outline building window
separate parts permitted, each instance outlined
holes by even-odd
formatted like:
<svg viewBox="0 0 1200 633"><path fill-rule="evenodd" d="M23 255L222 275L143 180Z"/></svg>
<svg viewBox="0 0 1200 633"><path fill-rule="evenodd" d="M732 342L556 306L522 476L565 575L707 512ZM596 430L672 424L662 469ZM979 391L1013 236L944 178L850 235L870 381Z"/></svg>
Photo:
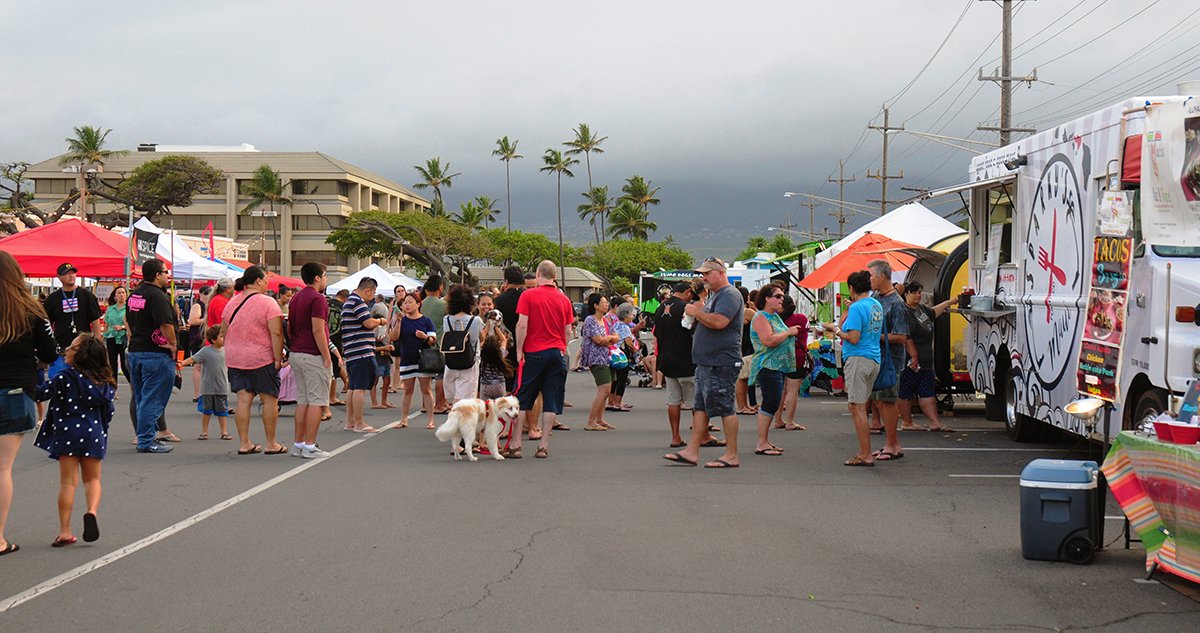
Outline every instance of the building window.
<svg viewBox="0 0 1200 633"><path fill-rule="evenodd" d="M75 181L68 179L39 179L34 182L34 195L55 194L68 194L73 186Z"/></svg>
<svg viewBox="0 0 1200 633"><path fill-rule="evenodd" d="M347 182L339 181L337 190L339 196L348 198L350 195L350 183Z"/></svg>
<svg viewBox="0 0 1200 633"><path fill-rule="evenodd" d="M337 215L324 214L323 216L309 215L292 215L292 226L293 230L302 231L329 231L341 227L344 223L344 217Z"/></svg>
<svg viewBox="0 0 1200 633"><path fill-rule="evenodd" d="M371 198L371 207L378 209L380 205L381 197L379 193L372 193Z"/></svg>
<svg viewBox="0 0 1200 633"><path fill-rule="evenodd" d="M274 224L277 228L278 224L278 218L272 218L243 215L239 215L237 225L239 231L253 231L272 230L272 225L271 220L277 220Z"/></svg>
<svg viewBox="0 0 1200 633"><path fill-rule="evenodd" d="M175 229L179 231L192 233L206 229L210 220L213 225L214 232L219 233L224 232L227 225L225 215L191 215L177 214L169 216L159 216L155 221L160 227L169 228L172 222Z"/></svg>
<svg viewBox="0 0 1200 633"><path fill-rule="evenodd" d="M292 254L293 269L298 270L304 264L310 262L317 262L329 267L346 267L348 264L348 258L344 255L339 254L334 251L305 251L295 250Z"/></svg>
<svg viewBox="0 0 1200 633"><path fill-rule="evenodd" d="M293 196L306 195L309 193L308 188L308 180L293 180L291 183L291 192Z"/></svg>

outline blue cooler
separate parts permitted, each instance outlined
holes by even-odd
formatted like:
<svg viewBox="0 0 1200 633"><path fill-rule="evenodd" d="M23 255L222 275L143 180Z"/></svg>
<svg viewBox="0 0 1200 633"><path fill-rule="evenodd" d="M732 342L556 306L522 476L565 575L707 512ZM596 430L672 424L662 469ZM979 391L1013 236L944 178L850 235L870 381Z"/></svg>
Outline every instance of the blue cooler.
<svg viewBox="0 0 1200 633"><path fill-rule="evenodd" d="M1028 464L1021 473L1021 543L1024 558L1034 560L1067 561L1079 564L1089 563L1095 551L1096 537L1096 495L1098 471L1097 463L1093 461L1037 459Z"/></svg>

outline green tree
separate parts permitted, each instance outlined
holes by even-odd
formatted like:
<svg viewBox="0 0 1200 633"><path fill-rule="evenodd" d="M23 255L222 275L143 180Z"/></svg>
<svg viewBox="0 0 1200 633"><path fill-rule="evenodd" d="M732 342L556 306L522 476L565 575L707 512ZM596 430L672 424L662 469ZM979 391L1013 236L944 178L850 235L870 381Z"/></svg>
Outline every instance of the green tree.
<svg viewBox="0 0 1200 633"><path fill-rule="evenodd" d="M600 137L594 134L587 123L581 123L573 130L576 136L574 140L563 143L569 148L565 154L573 156L583 153L585 157L588 179L588 192L592 191L594 187L590 165L590 153L602 154L604 150L599 146L609 137ZM605 216L600 215L600 228L597 234L603 236Z"/></svg>
<svg viewBox="0 0 1200 633"><path fill-rule="evenodd" d="M787 235L777 234L769 240L763 236L752 236L747 239L747 246L735 256L735 260L742 260L751 259L761 252L773 252L779 257L796 251L796 245Z"/></svg>
<svg viewBox="0 0 1200 633"><path fill-rule="evenodd" d="M190 207L195 195L216 193L226 176L201 158L183 155L169 155L162 158L146 162L134 169L130 176L112 187L101 180L92 192L96 195L131 207L152 221L158 214L169 215L172 207ZM264 164L260 169L271 169ZM259 204L268 204L267 199Z"/></svg>
<svg viewBox="0 0 1200 633"><path fill-rule="evenodd" d="M389 212L379 211L368 211L351 214L344 225L332 231L326 240L338 253L349 256L397 258L402 254L422 267L447 279L475 283L469 269L469 263L495 257L496 250L489 241L477 233L444 217L435 217L420 211Z"/></svg>
<svg viewBox="0 0 1200 633"><path fill-rule="evenodd" d="M110 150L104 148L107 137L112 131L90 126L74 127L74 136L65 139L68 145L67 153L62 156L59 162L60 166L73 165L80 165L83 171L90 165L95 165L98 171L103 171L104 163L107 158L127 154L127 150Z"/></svg>
<svg viewBox="0 0 1200 633"><path fill-rule="evenodd" d="M496 217L499 212L495 207L495 200L487 196L480 195L476 197L473 202L478 208L483 220L483 228L488 228L492 222L496 222Z"/></svg>
<svg viewBox="0 0 1200 633"><path fill-rule="evenodd" d="M590 256L581 263L586 267L610 279L619 277L632 281L637 279L641 271L656 271L660 269L687 269L694 266L691 254L668 240L651 242L622 239L613 239L591 248Z"/></svg>
<svg viewBox="0 0 1200 633"><path fill-rule="evenodd" d="M557 214L558 228L559 258L558 262L560 266L565 266L565 254L563 244L561 198L561 179L563 175L574 178L574 174L570 171L570 167L577 165L579 161L563 155L558 149L548 148L543 156L544 166L539 171L556 174L558 183L557 196Z"/></svg>
<svg viewBox="0 0 1200 633"><path fill-rule="evenodd" d="M239 195L247 196L252 200L240 212L244 214L249 213L264 206L268 207L264 215L270 218L274 252L279 253L277 218L280 212L275 207L286 208L293 206L293 200L287 195L280 174L264 163L254 171L251 179L243 184Z"/></svg>
<svg viewBox="0 0 1200 633"><path fill-rule="evenodd" d="M647 211L628 199L622 199L614 209L609 213L610 221L608 229L610 235L614 238L624 237L635 240L644 241L648 239L649 234L657 230L657 224L649 220L649 215Z"/></svg>
<svg viewBox="0 0 1200 633"><path fill-rule="evenodd" d="M481 213L482 209L472 201L460 204L460 211L451 217L454 221L470 229L475 230L484 228L485 220L484 215Z"/></svg>
<svg viewBox="0 0 1200 633"><path fill-rule="evenodd" d="M31 164L22 161L0 164L0 207L3 211L0 215L0 235L12 235L20 231L23 227L17 225L16 220L20 220L24 227L34 227L58 221L70 208L79 197L79 192L72 193L63 200L56 209L43 211L31 203L32 195L27 186L32 183L24 177Z"/></svg>
<svg viewBox="0 0 1200 633"><path fill-rule="evenodd" d="M448 189L452 187L453 178L461 176L461 172L450 173L450 165L448 161L443 167L440 157L435 157L427 160L425 166L414 166L421 176L422 181L413 185L417 189L433 188L435 196L435 201L442 201L441 187ZM444 203L442 209L444 210Z"/></svg>
<svg viewBox="0 0 1200 633"><path fill-rule="evenodd" d="M602 243L600 230L597 221L602 225L604 218L610 211L612 200L608 192L608 186L590 188L588 193L580 194L588 201L576 208L581 219L589 222L595 231L597 244Z"/></svg>
<svg viewBox="0 0 1200 633"><path fill-rule="evenodd" d="M518 139L514 139L510 141L508 135L496 141L497 149L493 150L492 155L498 157L501 161L505 163L506 169L507 217L507 228L511 230L511 198L510 169L511 161L524 157L517 152Z"/></svg>
<svg viewBox="0 0 1200 633"><path fill-rule="evenodd" d="M491 254L484 260L489 265L500 267L517 265L526 270L532 270L540 262L548 259L553 260L558 252L556 243L542 234L502 228L486 229L479 233L492 247ZM585 262L580 250L567 246L565 256L568 265Z"/></svg>
<svg viewBox="0 0 1200 633"><path fill-rule="evenodd" d="M660 204L660 199L656 197L661 188L652 186L652 181L647 180L639 175L635 175L627 179L626 183L622 187L622 195L619 200L629 200L645 211L648 211L648 206Z"/></svg>

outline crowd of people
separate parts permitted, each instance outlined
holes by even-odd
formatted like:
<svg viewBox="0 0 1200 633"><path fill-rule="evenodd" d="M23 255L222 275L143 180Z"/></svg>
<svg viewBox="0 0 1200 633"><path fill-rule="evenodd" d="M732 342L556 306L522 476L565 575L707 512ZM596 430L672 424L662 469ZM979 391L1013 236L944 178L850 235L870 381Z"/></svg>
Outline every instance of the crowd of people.
<svg viewBox="0 0 1200 633"><path fill-rule="evenodd" d="M314 261L301 266L302 288L269 288L265 269L251 265L239 279L225 278L177 303L170 299L171 276L161 259L145 261L137 287L112 289L103 311L95 294L77 284L77 268L66 262L57 269L61 287L40 302L28 293L20 267L10 255L0 252L0 351L9 361L0 366L0 556L19 549L2 536L12 496L11 468L24 433L37 429L35 445L60 463L59 528L54 547L76 543L70 520L79 480L85 488L84 541L97 540L102 468L120 373L131 385L130 415L138 454L168 454L181 439L167 427L165 412L174 388L183 388L181 369L191 367L194 400L201 424L197 440L208 440L211 419L216 416L220 440L237 441L237 455L268 454L318 459L329 456L316 441L322 422L333 418L331 407L345 406L344 431L377 433L364 419L365 407L393 409L389 394L402 392L397 428L405 428L418 391L427 429L458 400L516 395L524 416L505 431L504 458L521 459L523 438L536 442L534 457L547 459L552 430L571 430L562 421L569 368L590 373L596 388L583 430L602 432L618 429L611 414L632 409L622 398L633 369L646 376L646 386L664 390L671 452L663 458L680 465L699 466L703 447L721 448L721 454L703 465L708 468L739 468L738 414L755 415L755 455L782 456L784 448L770 441L771 430L805 430L796 420L797 398L806 377L810 331L841 340L845 389L859 446L847 467L904 458L897 429L917 429L911 418L912 402L931 420L931 430L948 430L937 418L932 360L932 323L949 305L923 306L919 284L897 292L887 262L878 259L848 278L851 298L839 323L810 324L781 283L772 283L751 292L730 284L724 261L709 257L696 270L697 278L665 289L644 314L628 296L587 295L580 315L558 285L556 264L543 260L531 274L508 266L500 288L447 287L437 274L416 290L398 286L382 293L376 280L365 276L353 290L326 297L327 269ZM296 404L291 445L277 435L281 405ZM251 420L257 399L263 443L252 440ZM886 433L884 447L871 451L870 434ZM571 360L566 345L579 334L579 355ZM680 424L687 409L693 419L686 441Z"/></svg>

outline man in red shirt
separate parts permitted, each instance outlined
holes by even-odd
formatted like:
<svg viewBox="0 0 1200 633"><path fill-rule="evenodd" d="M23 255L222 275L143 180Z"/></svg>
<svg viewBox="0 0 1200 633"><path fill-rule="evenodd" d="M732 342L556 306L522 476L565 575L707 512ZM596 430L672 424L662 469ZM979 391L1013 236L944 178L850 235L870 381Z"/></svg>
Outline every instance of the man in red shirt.
<svg viewBox="0 0 1200 633"><path fill-rule="evenodd" d="M306 286L291 298L288 309L288 330L291 343L290 365L297 384L294 443L290 454L307 459L327 457L328 453L316 447L316 438L323 410L329 403L328 396L332 364L329 347L328 321L329 307L323 293L326 287L326 266L317 262L308 262L301 267L300 274Z"/></svg>
<svg viewBox="0 0 1200 633"><path fill-rule="evenodd" d="M538 265L535 277L536 286L520 294L517 306L518 320L516 332L519 388L517 394L522 412L532 410L539 395L543 397L543 411L540 440L535 457L544 458L548 456L548 443L550 432L563 408L566 378L568 373L566 351L574 316L572 303L555 284L557 272L554 262L547 260ZM521 457L521 432L514 428L512 434L512 446L505 457Z"/></svg>
<svg viewBox="0 0 1200 633"><path fill-rule="evenodd" d="M206 326L209 327L221 325L223 312L224 308L228 303L234 292L234 280L230 277L225 277L218 280L212 297L209 302Z"/></svg>

